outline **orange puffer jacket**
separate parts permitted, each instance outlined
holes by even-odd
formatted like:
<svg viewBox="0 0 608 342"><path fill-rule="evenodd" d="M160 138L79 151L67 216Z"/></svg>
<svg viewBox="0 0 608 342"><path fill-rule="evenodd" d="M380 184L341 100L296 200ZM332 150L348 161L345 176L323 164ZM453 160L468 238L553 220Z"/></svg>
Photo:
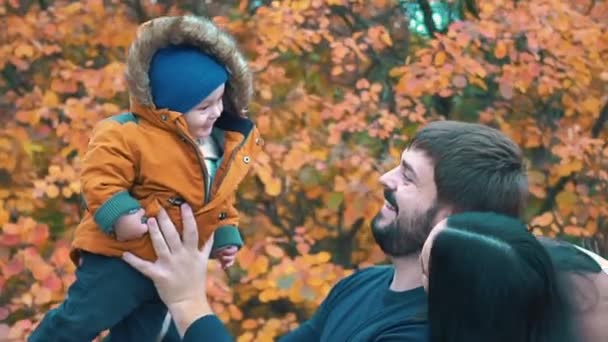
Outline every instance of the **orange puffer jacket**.
<svg viewBox="0 0 608 342"><path fill-rule="evenodd" d="M163 206L181 233L182 228L179 204L185 202L191 206L197 221L201 246L215 230L214 249L229 245L242 245L242 240L237 229L238 213L234 206L235 193L239 184L247 174L257 153L261 149L262 141L253 123L243 115L252 94L251 73L243 57L238 51L232 38L205 19L194 17L165 17L154 19L142 25L129 51L126 73L130 92L131 112L108 118L100 122L95 128L83 161L81 184L87 210L75 233L71 257L77 263L81 250L108 256L119 256L126 250L150 261L156 258L149 235L122 243L109 234L116 219L133 209L144 208L147 216L155 216ZM149 86L148 70L151 57L160 48L179 43L191 44L216 57L229 71L230 75L224 98L224 112L214 125L214 133L223 148L223 157L211 184L207 184L207 172L202 154L187 129L187 124L182 114L164 109L155 108Z"/></svg>

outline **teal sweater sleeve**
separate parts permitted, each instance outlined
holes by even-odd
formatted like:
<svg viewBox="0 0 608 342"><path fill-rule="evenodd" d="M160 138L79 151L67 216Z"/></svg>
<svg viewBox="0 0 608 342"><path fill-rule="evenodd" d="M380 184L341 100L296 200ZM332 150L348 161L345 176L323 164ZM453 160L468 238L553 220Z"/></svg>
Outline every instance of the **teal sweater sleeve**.
<svg viewBox="0 0 608 342"><path fill-rule="evenodd" d="M200 318L191 324L186 331L182 340L184 342L202 342L206 341L219 342L231 342L235 340L233 338L220 320L214 315L208 315Z"/></svg>
<svg viewBox="0 0 608 342"><path fill-rule="evenodd" d="M207 341L218 342L233 342L234 339L220 320L214 315L208 315L198 319L189 326L182 340L184 342L203 342ZM309 322L306 322L297 329L285 337L280 341L304 342L313 341L318 341L319 337L315 335L314 330L311 329Z"/></svg>

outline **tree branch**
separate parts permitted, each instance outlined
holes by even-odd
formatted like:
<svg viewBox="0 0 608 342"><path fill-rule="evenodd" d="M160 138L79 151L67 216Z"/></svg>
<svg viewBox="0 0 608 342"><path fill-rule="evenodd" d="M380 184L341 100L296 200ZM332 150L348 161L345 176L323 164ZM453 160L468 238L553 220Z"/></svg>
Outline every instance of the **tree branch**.
<svg viewBox="0 0 608 342"><path fill-rule="evenodd" d="M128 6L129 7L135 12L138 22L144 22L148 20L149 18L145 10L142 5L141 0L127 0L126 2Z"/></svg>
<svg viewBox="0 0 608 342"><path fill-rule="evenodd" d="M437 31L437 29L433 20L432 15L433 15L431 6L430 5L429 1L425 0L417 0L417 4L418 3L423 14L424 19L424 23L428 32L430 36L431 37L435 37L434 36Z"/></svg>
<svg viewBox="0 0 608 342"><path fill-rule="evenodd" d="M590 3L590 4L586 11L585 15L589 15L595 6L596 4L596 0L591 0Z"/></svg>
<svg viewBox="0 0 608 342"><path fill-rule="evenodd" d="M337 229L340 236L342 235L344 231L343 227L344 223L344 216L345 208L343 200L339 207L338 214L338 220Z"/></svg>
<svg viewBox="0 0 608 342"><path fill-rule="evenodd" d="M270 220L273 225L280 229L285 236L291 238L292 234L283 223L280 218L274 201L264 201L263 203L264 209L264 213Z"/></svg>
<svg viewBox="0 0 608 342"><path fill-rule="evenodd" d="M349 235L349 239L351 239L352 240L358 232L363 226L364 220L363 218L359 218L353 225L348 235Z"/></svg>
<svg viewBox="0 0 608 342"><path fill-rule="evenodd" d="M591 133L593 138L598 138L605 124L608 120L608 102L606 102L606 103L601 110L598 118L594 124L592 128Z"/></svg>

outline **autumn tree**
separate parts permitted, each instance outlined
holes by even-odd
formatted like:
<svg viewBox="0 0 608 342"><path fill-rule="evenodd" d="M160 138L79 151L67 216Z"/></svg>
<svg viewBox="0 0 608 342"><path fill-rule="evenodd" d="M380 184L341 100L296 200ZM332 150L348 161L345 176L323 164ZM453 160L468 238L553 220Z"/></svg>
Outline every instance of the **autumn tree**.
<svg viewBox="0 0 608 342"><path fill-rule="evenodd" d="M256 94L249 111L265 138L265 151L256 161L252 175L239 192L238 206L243 213L241 226L246 242L236 265L226 274L213 264L209 289L214 309L242 341L268 341L307 318L339 279L356 269L385 260L371 238L369 224L382 202L379 175L395 165L404 146L417 127L430 120L449 119L481 122L502 129L524 148L528 164L531 198L527 215L536 233L573 239L606 254L608 247L606 240L608 211L606 123L608 116L608 4L590 0L470 1L309 0L204 2L200 1L145 0L27 1L1 1L0 92L0 336L21 340L50 307L62 300L75 270L68 258L70 235L80 216L79 162L94 123L103 118L129 109L123 70L126 50L139 23L157 16L190 13L208 16L236 36L255 73Z"/></svg>

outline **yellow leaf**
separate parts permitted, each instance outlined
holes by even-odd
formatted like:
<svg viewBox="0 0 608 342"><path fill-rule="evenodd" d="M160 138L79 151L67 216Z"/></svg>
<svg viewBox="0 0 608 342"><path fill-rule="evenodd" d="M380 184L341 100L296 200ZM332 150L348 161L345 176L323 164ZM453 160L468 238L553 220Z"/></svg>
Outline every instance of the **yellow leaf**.
<svg viewBox="0 0 608 342"><path fill-rule="evenodd" d="M438 66L442 66L445 62L447 58L447 56L445 52L443 51L438 51L434 58L434 65L440 67Z"/></svg>
<svg viewBox="0 0 608 342"><path fill-rule="evenodd" d="M595 114L599 112L600 111L601 103L599 99L592 97L588 97L590 98L585 99L581 105L582 109L587 113L591 114Z"/></svg>
<svg viewBox="0 0 608 342"><path fill-rule="evenodd" d="M582 162L579 160L574 160L574 161L566 163L559 164L556 168L556 172L558 176L567 176L571 174L572 172L576 172L581 170L583 166Z"/></svg>
<svg viewBox="0 0 608 342"><path fill-rule="evenodd" d="M331 258L331 254L325 251L321 251L323 252L319 252L316 256L316 259L317 263L324 263L328 262Z"/></svg>
<svg viewBox="0 0 608 342"><path fill-rule="evenodd" d="M253 333L249 331L241 335L237 338L237 342L250 342L255 340L255 337ZM251 321L253 320L249 320L247 321Z"/></svg>
<svg viewBox="0 0 608 342"><path fill-rule="evenodd" d="M265 87L260 90L260 94L263 99L266 100L271 100L273 96L272 93L271 89Z"/></svg>
<svg viewBox="0 0 608 342"><path fill-rule="evenodd" d="M32 57L34 54L34 50L32 46L25 44L20 44L15 48L14 52L15 56L20 57Z"/></svg>
<svg viewBox="0 0 608 342"><path fill-rule="evenodd" d="M382 32L379 37L381 41L389 47L393 45L392 39L391 38L389 34L386 30L382 30Z"/></svg>
<svg viewBox="0 0 608 342"><path fill-rule="evenodd" d="M43 105L47 107L55 107L59 105L59 99L56 93L50 90L45 92L43 99Z"/></svg>
<svg viewBox="0 0 608 342"><path fill-rule="evenodd" d="M255 260L249 269L249 276L254 277L267 271L269 263L268 264L268 259L264 256L257 256Z"/></svg>
<svg viewBox="0 0 608 342"><path fill-rule="evenodd" d="M273 196L277 196L281 193L282 185L280 179L274 177L264 184L265 186L265 191L268 195Z"/></svg>
<svg viewBox="0 0 608 342"><path fill-rule="evenodd" d="M569 215L573 210L573 206L575 205L577 201L577 197L574 193L566 191L561 191L556 197L556 202L559 209L561 213L565 215Z"/></svg>
<svg viewBox="0 0 608 342"><path fill-rule="evenodd" d="M63 197L66 198L70 198L73 194L72 190L68 187L62 187L61 192Z"/></svg>
<svg viewBox="0 0 608 342"><path fill-rule="evenodd" d="M47 196L50 198L56 198L59 194L59 190L57 186L53 184L50 184L46 189L45 191Z"/></svg>

